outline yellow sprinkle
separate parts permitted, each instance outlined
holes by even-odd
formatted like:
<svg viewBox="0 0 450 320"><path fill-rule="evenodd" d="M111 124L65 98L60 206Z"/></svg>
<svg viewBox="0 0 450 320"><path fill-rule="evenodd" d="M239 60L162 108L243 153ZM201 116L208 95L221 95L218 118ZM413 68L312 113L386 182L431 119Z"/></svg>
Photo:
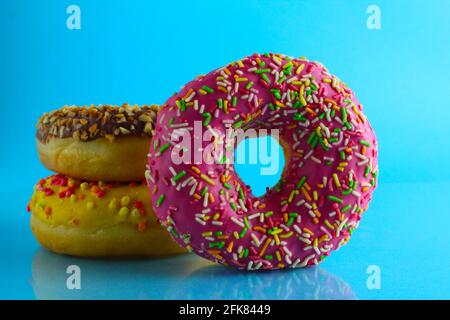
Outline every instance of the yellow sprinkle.
<svg viewBox="0 0 450 320"><path fill-rule="evenodd" d="M319 219L321 217L321 213L316 209L312 212L314 212Z"/></svg>
<svg viewBox="0 0 450 320"><path fill-rule="evenodd" d="M307 228L303 228L303 231L311 235L311 236L315 234L310 230Z"/></svg>
<svg viewBox="0 0 450 320"><path fill-rule="evenodd" d="M276 235L283 232L283 229L279 229L272 231L272 235Z"/></svg>
<svg viewBox="0 0 450 320"><path fill-rule="evenodd" d="M73 187L75 185L75 181L73 179L69 179L67 184L69 188L70 187Z"/></svg>
<svg viewBox="0 0 450 320"><path fill-rule="evenodd" d="M299 94L300 100L302 104L302 105L306 105L307 104L305 99L304 98L303 94L304 92L304 86L302 83L302 86L300 88L300 92Z"/></svg>
<svg viewBox="0 0 450 320"><path fill-rule="evenodd" d="M291 231L288 233L280 235L281 238L288 238L292 236L293 232L294 231Z"/></svg>
<svg viewBox="0 0 450 320"><path fill-rule="evenodd" d="M327 78L323 78L322 81L325 83L331 83L331 79Z"/></svg>
<svg viewBox="0 0 450 320"><path fill-rule="evenodd" d="M122 207L119 211L119 215L123 217L128 215L129 211L128 207Z"/></svg>
<svg viewBox="0 0 450 320"><path fill-rule="evenodd" d="M339 179L336 173L332 173L334 174L332 175L335 183L338 188L342 187L341 186Z"/></svg>
<svg viewBox="0 0 450 320"><path fill-rule="evenodd" d="M235 231L234 230L233 235L236 239L239 239L239 235L237 231Z"/></svg>
<svg viewBox="0 0 450 320"><path fill-rule="evenodd" d="M318 199L318 194L316 190L314 190L313 193L313 197L314 201L317 201Z"/></svg>
<svg viewBox="0 0 450 320"><path fill-rule="evenodd" d="M139 218L140 216L140 214L139 209L135 208L133 208L131 212L131 216L135 218Z"/></svg>
<svg viewBox="0 0 450 320"><path fill-rule="evenodd" d="M118 200L115 198L111 200L109 204L109 208L112 209L116 209L118 204Z"/></svg>
<svg viewBox="0 0 450 320"><path fill-rule="evenodd" d="M72 202L76 202L76 198L77 199L75 194L72 194L70 197L70 201Z"/></svg>
<svg viewBox="0 0 450 320"><path fill-rule="evenodd" d="M88 203L87 201L86 207L89 211L90 210L94 208L94 203L90 201Z"/></svg>
<svg viewBox="0 0 450 320"><path fill-rule="evenodd" d="M326 226L332 230L334 230L334 228L330 223L328 220L325 220L324 222Z"/></svg>
<svg viewBox="0 0 450 320"><path fill-rule="evenodd" d="M277 234L274 234L274 237L276 245L280 245L280 240Z"/></svg>
<svg viewBox="0 0 450 320"><path fill-rule="evenodd" d="M292 190L289 196L288 202L291 203L292 203L293 199L295 195L295 191L297 190Z"/></svg>
<svg viewBox="0 0 450 320"><path fill-rule="evenodd" d="M276 257L278 261L281 261L281 255L279 251L277 249L276 253Z"/></svg>
<svg viewBox="0 0 450 320"><path fill-rule="evenodd" d="M305 65L306 64L303 64L299 65L300 66L296 69L296 73L297 75L300 74L300 73L303 69Z"/></svg>
<svg viewBox="0 0 450 320"><path fill-rule="evenodd" d="M80 184L81 191L82 190L86 190L88 187L89 186L87 182L84 182Z"/></svg>
<svg viewBox="0 0 450 320"><path fill-rule="evenodd" d="M200 177L205 181L210 184L214 186L215 184L215 182L207 176L205 174L201 174Z"/></svg>
<svg viewBox="0 0 450 320"><path fill-rule="evenodd" d="M128 196L123 196L121 199L121 206L127 206L130 202L130 197Z"/></svg>

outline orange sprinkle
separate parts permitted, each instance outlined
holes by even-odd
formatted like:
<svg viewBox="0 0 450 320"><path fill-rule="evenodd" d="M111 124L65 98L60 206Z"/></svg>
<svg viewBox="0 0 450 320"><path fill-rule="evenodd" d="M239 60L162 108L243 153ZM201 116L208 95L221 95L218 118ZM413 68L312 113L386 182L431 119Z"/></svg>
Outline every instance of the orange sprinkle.
<svg viewBox="0 0 450 320"><path fill-rule="evenodd" d="M138 224L138 230L139 232L143 232L147 229L148 225L147 226L147 221L143 220L144 221L140 221Z"/></svg>
<svg viewBox="0 0 450 320"><path fill-rule="evenodd" d="M198 174L202 173L201 172L197 167L193 166L192 165L191 170Z"/></svg>
<svg viewBox="0 0 450 320"><path fill-rule="evenodd" d="M266 229L260 226L255 226L254 225L253 230L263 232L261 233L266 233Z"/></svg>
<svg viewBox="0 0 450 320"><path fill-rule="evenodd" d="M233 248L234 242L233 241L229 242L229 243L227 247L227 252L230 253L231 253Z"/></svg>
<svg viewBox="0 0 450 320"><path fill-rule="evenodd" d="M301 189L304 195L307 200L307 201L311 201L312 200L309 194L306 189L302 186L302 187Z"/></svg>
<svg viewBox="0 0 450 320"><path fill-rule="evenodd" d="M259 256L263 256L264 253L269 245L271 241L271 240L269 237L265 242L259 253Z"/></svg>

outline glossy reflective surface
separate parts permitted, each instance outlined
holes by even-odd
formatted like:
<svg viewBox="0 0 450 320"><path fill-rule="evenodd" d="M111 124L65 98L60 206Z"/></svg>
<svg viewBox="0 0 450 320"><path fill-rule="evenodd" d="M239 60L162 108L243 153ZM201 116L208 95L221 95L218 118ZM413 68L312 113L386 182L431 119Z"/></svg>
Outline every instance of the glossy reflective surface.
<svg viewBox="0 0 450 320"><path fill-rule="evenodd" d="M423 183L419 184L382 184L376 192L375 199L349 243L326 259L324 263L314 268L284 271L251 273L237 271L213 264L190 254L162 259L123 261L81 259L53 254L39 247L31 235L28 226L29 215L23 211L22 204L27 199L18 193L3 193L13 199L7 215L2 215L1 232L4 240L0 245L3 256L0 268L0 298L76 299L369 299L450 298L450 235L448 227L443 221L448 213L446 209L450 187L450 183ZM69 265L78 265L81 271L81 290L68 290L66 284L69 275L65 272ZM381 289L369 289L367 283L371 275L366 272L373 265L378 266L380 271Z"/></svg>

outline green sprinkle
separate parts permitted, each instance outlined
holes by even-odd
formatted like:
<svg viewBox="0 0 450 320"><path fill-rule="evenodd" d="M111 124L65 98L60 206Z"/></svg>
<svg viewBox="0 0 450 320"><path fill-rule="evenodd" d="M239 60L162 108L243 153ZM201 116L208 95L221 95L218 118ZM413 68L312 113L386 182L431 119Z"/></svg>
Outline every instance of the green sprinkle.
<svg viewBox="0 0 450 320"><path fill-rule="evenodd" d="M329 194L328 199L334 202L341 203L343 202L342 199L339 198L335 196L331 195L330 196Z"/></svg>
<svg viewBox="0 0 450 320"><path fill-rule="evenodd" d="M250 81L246 86L245 88L248 90L254 85L254 82Z"/></svg>
<svg viewBox="0 0 450 320"><path fill-rule="evenodd" d="M308 146L310 143L311 145L311 143L314 139L316 135L316 133L314 130L309 137L307 141Z"/></svg>
<svg viewBox="0 0 450 320"><path fill-rule="evenodd" d="M243 120L239 120L241 121L236 121L238 122L234 123L232 127L235 129L241 127L243 125L244 121Z"/></svg>
<svg viewBox="0 0 450 320"><path fill-rule="evenodd" d="M236 204L232 201L230 203L231 208L232 206L233 211L236 211L237 209L237 208Z"/></svg>
<svg viewBox="0 0 450 320"><path fill-rule="evenodd" d="M264 72L262 75L261 73L261 77L266 83L270 84L270 81L268 77Z"/></svg>
<svg viewBox="0 0 450 320"><path fill-rule="evenodd" d="M170 228L169 232L170 231L175 237L178 237L178 234L174 228Z"/></svg>
<svg viewBox="0 0 450 320"><path fill-rule="evenodd" d="M186 175L186 171L183 170L173 177L173 181L176 182L180 180L180 179Z"/></svg>
<svg viewBox="0 0 450 320"><path fill-rule="evenodd" d="M208 192L208 188L209 187L205 186L202 191L201 194L203 196Z"/></svg>
<svg viewBox="0 0 450 320"><path fill-rule="evenodd" d="M223 242L210 242L209 245L210 248L212 248L216 247L220 249L224 247L223 246L226 244Z"/></svg>
<svg viewBox="0 0 450 320"><path fill-rule="evenodd" d="M287 63L282 66L283 69L286 69L293 66L293 65L292 61L291 61Z"/></svg>
<svg viewBox="0 0 450 320"><path fill-rule="evenodd" d="M243 238L247 232L248 228L246 227L244 228L243 228L239 235L240 238Z"/></svg>
<svg viewBox="0 0 450 320"><path fill-rule="evenodd" d="M360 139L362 140L359 140L359 143L364 146L369 147L372 145L367 141L365 140Z"/></svg>
<svg viewBox="0 0 450 320"><path fill-rule="evenodd" d="M251 227L249 223L248 219L245 215L244 217L243 221L244 219L244 223L246 227L246 228L251 229Z"/></svg>
<svg viewBox="0 0 450 320"><path fill-rule="evenodd" d="M311 148L314 149L315 149L318 143L319 139L319 137L317 136L315 136L313 141L311 145Z"/></svg>
<svg viewBox="0 0 450 320"><path fill-rule="evenodd" d="M221 159L220 161L219 159L219 164L223 164L226 163L227 159L228 158L224 155Z"/></svg>
<svg viewBox="0 0 450 320"><path fill-rule="evenodd" d="M243 191L241 187L239 187L239 195L240 199L244 200L245 198L244 192Z"/></svg>
<svg viewBox="0 0 450 320"><path fill-rule="evenodd" d="M286 80L286 76L282 76L284 77L279 78L278 83L281 84Z"/></svg>
<svg viewBox="0 0 450 320"><path fill-rule="evenodd" d="M342 151L344 150L340 151L340 155L342 160L346 160L346 155L344 151Z"/></svg>
<svg viewBox="0 0 450 320"><path fill-rule="evenodd" d="M207 92L209 93L213 93L214 91L213 89L206 85L205 85L201 87L203 88L202 89Z"/></svg>
<svg viewBox="0 0 450 320"><path fill-rule="evenodd" d="M181 111L185 111L186 109L186 102L182 99L178 99L180 100L176 100L176 103L178 107Z"/></svg>
<svg viewBox="0 0 450 320"><path fill-rule="evenodd" d="M219 98L217 101L218 108L221 109L223 108L223 102L222 98Z"/></svg>
<svg viewBox="0 0 450 320"><path fill-rule="evenodd" d="M271 255L265 255L265 259L268 260L272 260L273 258L273 256Z"/></svg>
<svg viewBox="0 0 450 320"><path fill-rule="evenodd" d="M237 104L237 97L235 96L233 96L232 101L232 105L234 108Z"/></svg>
<svg viewBox="0 0 450 320"><path fill-rule="evenodd" d="M270 68L266 68L264 69L260 69L256 70L256 74L261 74L265 73L270 72Z"/></svg>
<svg viewBox="0 0 450 320"><path fill-rule="evenodd" d="M329 150L328 146L327 146L322 138L319 138L319 140L320 144L325 151L328 151Z"/></svg>
<svg viewBox="0 0 450 320"><path fill-rule="evenodd" d="M347 122L347 111L345 107L343 107L341 108L342 116L342 120L344 123Z"/></svg>
<svg viewBox="0 0 450 320"><path fill-rule="evenodd" d="M164 144L164 145L160 147L159 152L160 154L161 152L161 154L165 151L170 147L170 143L168 143Z"/></svg>
<svg viewBox="0 0 450 320"><path fill-rule="evenodd" d="M342 191L342 195L349 195L352 191L352 190L350 187L349 189Z"/></svg>
<svg viewBox="0 0 450 320"><path fill-rule="evenodd" d="M161 194L157 201L156 206L158 207L163 203L165 199L165 195L163 194Z"/></svg>
<svg viewBox="0 0 450 320"><path fill-rule="evenodd" d="M229 183L225 182L224 181L223 185L226 189L230 190L232 187Z"/></svg>
<svg viewBox="0 0 450 320"><path fill-rule="evenodd" d="M280 100L281 98L280 90L278 89L270 89L270 92L274 95L276 99Z"/></svg>
<svg viewBox="0 0 450 320"><path fill-rule="evenodd" d="M203 124L204 126L208 126L210 122L212 117L210 113L209 112L205 112L204 114L203 112L204 121L203 119Z"/></svg>
<svg viewBox="0 0 450 320"><path fill-rule="evenodd" d="M351 208L351 205L350 204L346 206L341 209L341 212L345 212Z"/></svg>
<svg viewBox="0 0 450 320"><path fill-rule="evenodd" d="M265 217L269 217L269 216L273 215L273 211L267 211L264 215Z"/></svg>
<svg viewBox="0 0 450 320"><path fill-rule="evenodd" d="M295 113L293 117L294 120L304 122L308 119L307 118L303 116L299 113Z"/></svg>
<svg viewBox="0 0 450 320"><path fill-rule="evenodd" d="M294 221L294 217L290 217L287 222L286 225L286 226L290 227L288 226L291 226Z"/></svg>
<svg viewBox="0 0 450 320"><path fill-rule="evenodd" d="M303 185L306 180L306 176L303 176L299 181L297 185L297 189L300 189Z"/></svg>

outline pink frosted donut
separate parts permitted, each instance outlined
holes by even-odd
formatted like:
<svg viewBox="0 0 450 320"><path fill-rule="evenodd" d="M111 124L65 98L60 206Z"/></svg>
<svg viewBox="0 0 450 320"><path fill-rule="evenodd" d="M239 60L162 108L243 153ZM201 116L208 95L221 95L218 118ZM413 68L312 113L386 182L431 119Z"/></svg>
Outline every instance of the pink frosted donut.
<svg viewBox="0 0 450 320"><path fill-rule="evenodd" d="M334 250L345 244L359 223L362 213L366 210L377 183L377 140L369 123L362 112L362 107L351 90L319 63L277 54L255 54L213 71L190 82L164 104L157 117L156 132L153 136L149 154L149 166L146 175L151 192L156 215L178 243L204 258L241 269L253 270L304 267L319 263ZM256 197L235 172L231 159L220 150L231 145L232 129L278 129L286 160L281 180L262 197ZM204 136L199 138L194 132L203 129Z"/></svg>

